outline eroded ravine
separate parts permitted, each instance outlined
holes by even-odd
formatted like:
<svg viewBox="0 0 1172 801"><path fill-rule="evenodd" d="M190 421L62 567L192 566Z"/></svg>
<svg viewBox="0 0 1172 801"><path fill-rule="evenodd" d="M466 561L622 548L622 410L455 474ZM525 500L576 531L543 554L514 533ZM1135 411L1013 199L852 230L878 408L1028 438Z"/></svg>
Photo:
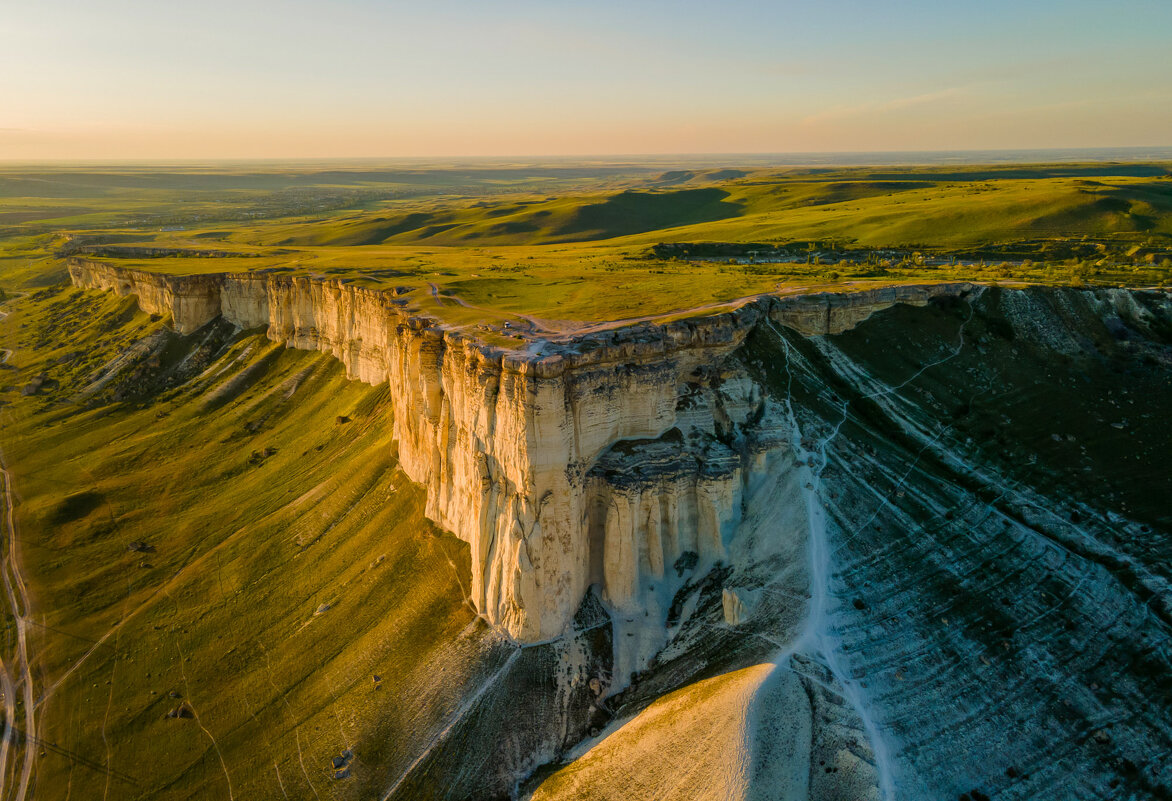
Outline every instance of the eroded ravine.
<svg viewBox="0 0 1172 801"><path fill-rule="evenodd" d="M1129 703L1137 685L1160 694L1146 674L1103 678L1102 667L1123 656L1121 642L1139 636L1141 653L1166 654L1167 630L1155 620L1136 627L1134 611L1114 620L1096 615L1094 603L1132 611L1152 599L1131 594L1148 583L1099 566L1096 555L1128 541L1145 552L1144 571L1156 570L1168 540L1151 514L1159 509L1141 483L1126 501L1108 496L1103 483L1083 481L1083 465L1111 484L1121 465L1153 479L1161 473L1152 460L1159 437L1147 422L1167 401L1167 340L1158 331L1167 300L1152 294L1147 310L1129 311L1130 295L999 293L981 301L971 345L897 394L881 391L900 382L879 350L910 349L901 364L924 358L945 336L947 322L968 316L963 307L922 328L922 344L909 340L908 316L898 314L820 347L835 375L848 376L861 408L874 403L864 419L845 428L822 485L832 496L837 592L845 596L835 615L847 667L867 690L895 750L895 775L902 797L931 797L942 792L1001 792L1013 797L1068 793L1078 797L1151 790L1163 780L1151 760L1168 736L1166 727L1134 719L1117 739L1101 727ZM1128 388L1146 391L1146 412L1130 420L1148 430L1137 440L1098 415ZM992 771L976 770L957 754L989 760L988 744L1027 728L1050 731L1049 737L1001 745ZM1013 326L1045 330L1047 337L1017 338L999 321L1025 305L1031 310ZM994 419L1003 432L991 453L968 432L983 431ZM1075 785L1049 762L1044 748L1059 748L1066 769L1081 777ZM1116 698L1100 697L1083 712L1070 701L1084 694L1101 695L1107 686ZM1127 383L1097 383L1126 364ZM959 719L942 712L958 702L973 708ZM1098 456L1072 460L1080 445L1100 448ZM1122 339L1102 336L1121 325L1133 332ZM1108 650L1086 645L1102 636L1107 631ZM1065 395L1067 386L1080 386L1080 396ZM1068 343L1059 351L1045 340ZM1064 408L1074 396L1078 411ZM853 596L860 609L845 604Z"/></svg>

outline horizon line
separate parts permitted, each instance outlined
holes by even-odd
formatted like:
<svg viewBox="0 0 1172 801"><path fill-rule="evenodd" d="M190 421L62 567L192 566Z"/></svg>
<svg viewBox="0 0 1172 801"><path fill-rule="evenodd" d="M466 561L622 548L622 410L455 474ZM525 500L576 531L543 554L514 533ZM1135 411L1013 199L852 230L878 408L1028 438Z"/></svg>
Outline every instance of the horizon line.
<svg viewBox="0 0 1172 801"><path fill-rule="evenodd" d="M819 150L769 151L602 153L395 155L338 156L315 155L277 157L247 156L200 157L183 156L140 158L136 159L97 157L33 159L0 156L0 167L76 165L101 166L141 166L248 163L285 164L305 162L360 163L482 161L524 161L547 160L570 161L609 161L614 162L659 159L750 159L759 160L792 157L805 158L840 158L991 155L1004 154L1123 154L1141 151L1163 151L1133 158L1137 161L1157 161L1172 158L1172 144L1111 146L933 149ZM857 162L849 166L868 166ZM789 166L781 161L776 166Z"/></svg>

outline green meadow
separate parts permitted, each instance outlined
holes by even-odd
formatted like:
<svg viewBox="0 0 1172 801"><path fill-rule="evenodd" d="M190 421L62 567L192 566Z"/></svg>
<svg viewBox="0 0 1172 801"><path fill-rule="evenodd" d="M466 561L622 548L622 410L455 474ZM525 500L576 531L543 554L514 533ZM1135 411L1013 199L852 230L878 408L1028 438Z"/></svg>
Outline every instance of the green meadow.
<svg viewBox="0 0 1172 801"><path fill-rule="evenodd" d="M37 712L35 793L41 798L233 798L333 797L333 758L349 750L347 792L377 794L434 735L496 639L463 600L469 583L468 547L422 518L423 492L397 468L385 389L346 380L342 367L328 355L288 350L267 341L262 332L218 331L180 338L135 308L134 300L52 286L11 302L0 333L14 352L0 392L5 454L17 490L18 554L33 597L30 640ZM432 715L430 724L404 722L402 697ZM10 617L2 630L6 649L15 635ZM34 394L22 392L31 382L45 382Z"/></svg>

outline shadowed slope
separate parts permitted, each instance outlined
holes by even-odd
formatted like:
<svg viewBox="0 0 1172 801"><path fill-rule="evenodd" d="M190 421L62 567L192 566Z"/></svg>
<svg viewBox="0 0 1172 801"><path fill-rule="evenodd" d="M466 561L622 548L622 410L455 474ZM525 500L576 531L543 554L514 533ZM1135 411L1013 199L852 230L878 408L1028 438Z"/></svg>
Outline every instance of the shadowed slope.
<svg viewBox="0 0 1172 801"><path fill-rule="evenodd" d="M1161 293L988 290L967 302L938 303L923 311L896 307L840 336L791 343L795 390L808 431L834 431L822 480L833 550L830 613L842 663L877 722L900 799L954 797L972 790L1002 798L1096 798L1167 797L1172 784L1164 754L1170 746L1167 675L1172 649L1168 472L1161 463L1171 444L1162 420L1170 406L1172 307Z"/></svg>
<svg viewBox="0 0 1172 801"><path fill-rule="evenodd" d="M947 247L1037 237L1106 236L1136 234L1172 234L1172 185L1166 180L1126 176L1124 169L1097 180L1024 174L993 176L987 180L947 180L929 171L912 171L877 181L845 172L815 181L806 175L751 174L704 188L622 192L609 194L434 205L394 215L384 212L345 216L261 233L257 243L306 246L331 245L419 244L453 246L535 245L620 239L624 242L693 241L747 242L826 240L872 247Z"/></svg>

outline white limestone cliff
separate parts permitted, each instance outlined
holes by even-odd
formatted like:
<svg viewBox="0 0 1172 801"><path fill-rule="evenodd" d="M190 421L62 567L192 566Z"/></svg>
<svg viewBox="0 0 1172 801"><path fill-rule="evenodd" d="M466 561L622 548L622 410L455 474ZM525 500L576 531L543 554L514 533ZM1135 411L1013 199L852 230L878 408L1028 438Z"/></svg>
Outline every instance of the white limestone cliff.
<svg viewBox="0 0 1172 801"><path fill-rule="evenodd" d="M171 315L176 331L189 334L219 316L243 328L266 326L268 338L291 347L331 352L357 381L389 384L402 469L427 490L427 517L470 544L473 570L472 598L481 615L519 641L536 642L561 635L592 584L616 618L648 618L660 626L688 565L711 565L725 558L743 513L743 497L764 461L784 449L787 433L760 430L764 402L741 368L725 362L755 326L768 319L810 334L836 333L895 303L925 304L932 296L964 292L968 284L895 287L858 293L759 298L724 314L610 331L566 342L549 342L527 354L497 350L432 318L412 313L397 295L330 279L268 274L262 272L179 277L120 268L98 260L75 258L68 265L74 285L136 296L144 311ZM654 643L621 661L637 670Z"/></svg>

